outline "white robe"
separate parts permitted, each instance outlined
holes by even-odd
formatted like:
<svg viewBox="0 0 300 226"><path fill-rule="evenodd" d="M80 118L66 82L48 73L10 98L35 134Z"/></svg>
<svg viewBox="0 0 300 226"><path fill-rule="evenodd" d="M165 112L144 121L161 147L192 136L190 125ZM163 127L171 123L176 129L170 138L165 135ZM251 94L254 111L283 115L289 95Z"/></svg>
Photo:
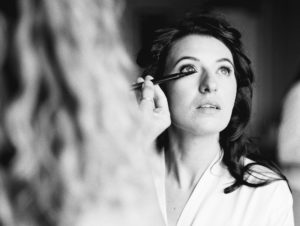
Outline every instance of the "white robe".
<svg viewBox="0 0 300 226"><path fill-rule="evenodd" d="M196 226L294 226L293 207L293 202L291 193L286 182L282 180L274 182L268 185L262 187L254 188L243 186L236 190L228 194L224 194L224 188L228 187L234 180L226 168L221 161L219 154L212 162L201 177L189 198L177 222L177 226L187 226L191 225ZM165 183L165 166L163 157L161 163L162 170L160 175L156 175L155 182L160 207L165 221L165 225L168 225L166 210ZM254 169L259 170L263 173L267 169L262 167L257 167ZM246 163L251 160L247 159ZM255 180L254 176L251 180ZM269 170L266 174L270 173Z"/></svg>

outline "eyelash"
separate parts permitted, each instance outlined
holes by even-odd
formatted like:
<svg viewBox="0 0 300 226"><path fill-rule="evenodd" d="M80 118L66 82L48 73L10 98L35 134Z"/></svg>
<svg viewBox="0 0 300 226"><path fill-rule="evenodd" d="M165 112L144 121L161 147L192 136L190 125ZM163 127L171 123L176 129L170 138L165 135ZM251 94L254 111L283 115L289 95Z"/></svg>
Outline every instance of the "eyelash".
<svg viewBox="0 0 300 226"><path fill-rule="evenodd" d="M189 67L192 68L195 73L197 72L197 70L195 66L191 64L184 64L186 65L182 65L179 69L179 73L180 71L182 73L184 69Z"/></svg>
<svg viewBox="0 0 300 226"><path fill-rule="evenodd" d="M224 68L227 72L228 77L230 74L231 76L232 69L229 67L225 66L221 66L218 70L224 70Z"/></svg>
<svg viewBox="0 0 300 226"><path fill-rule="evenodd" d="M184 64L186 65L182 65L179 69L180 70L178 71L182 73L184 69L188 68L189 66L191 70L192 67L192 70L196 73L197 71L196 67L192 64ZM218 71L222 70L226 70L227 72L227 76L230 76L232 72L232 69L230 67L226 66L221 66L218 70ZM187 72L186 70L185 72Z"/></svg>

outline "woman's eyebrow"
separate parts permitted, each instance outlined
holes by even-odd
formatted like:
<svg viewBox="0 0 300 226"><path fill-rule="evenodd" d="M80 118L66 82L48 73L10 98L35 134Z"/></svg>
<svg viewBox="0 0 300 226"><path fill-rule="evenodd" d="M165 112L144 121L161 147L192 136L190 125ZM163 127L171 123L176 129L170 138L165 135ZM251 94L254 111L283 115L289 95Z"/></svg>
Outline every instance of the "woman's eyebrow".
<svg viewBox="0 0 300 226"><path fill-rule="evenodd" d="M174 67L180 62L183 60L187 59L195 61L200 61L198 58L190 56L184 56L180 58L175 62L173 67Z"/></svg>
<svg viewBox="0 0 300 226"><path fill-rule="evenodd" d="M234 67L234 65L232 61L230 59L226 58L220 58L222 59L218 59L217 62L224 62L224 61L229 63L233 66L231 67Z"/></svg>

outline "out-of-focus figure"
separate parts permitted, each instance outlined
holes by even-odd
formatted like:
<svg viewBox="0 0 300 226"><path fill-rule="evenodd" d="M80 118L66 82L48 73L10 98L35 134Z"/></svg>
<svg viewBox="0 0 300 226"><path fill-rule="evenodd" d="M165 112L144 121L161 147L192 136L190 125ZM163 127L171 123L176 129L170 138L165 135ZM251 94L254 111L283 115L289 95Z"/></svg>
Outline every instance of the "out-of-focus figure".
<svg viewBox="0 0 300 226"><path fill-rule="evenodd" d="M128 84L129 76L134 74L134 67L124 47L120 33L119 21L122 14L123 2L114 0L21 0L1 3L0 20L0 204L0 225L10 226L15 225L27 226L78 225L82 226L101 225L159 225L162 221L154 190L143 149L140 125L142 119L138 113L134 95L130 91ZM7 16L5 8L9 4L14 16Z"/></svg>
<svg viewBox="0 0 300 226"><path fill-rule="evenodd" d="M279 160L282 165L289 180L293 190L294 204L295 222L296 226L300 224L300 119L299 113L300 111L300 72L299 72L291 86L288 90L283 103L281 115L281 121L279 126L278 139L278 146Z"/></svg>

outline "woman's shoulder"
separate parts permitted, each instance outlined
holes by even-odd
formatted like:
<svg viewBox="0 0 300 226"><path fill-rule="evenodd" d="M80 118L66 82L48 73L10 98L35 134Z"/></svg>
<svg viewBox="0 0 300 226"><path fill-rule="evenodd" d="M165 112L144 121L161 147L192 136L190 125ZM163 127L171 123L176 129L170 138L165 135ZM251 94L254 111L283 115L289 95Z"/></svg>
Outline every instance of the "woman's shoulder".
<svg viewBox="0 0 300 226"><path fill-rule="evenodd" d="M248 170L247 177L247 182L251 183L252 184L256 184L265 182L267 184L265 185L257 188L260 190L268 192L268 196L275 196L279 195L283 200L281 201L287 202L285 201L292 202L292 196L290 188L288 184L288 181L284 178L280 174L277 170L273 169L267 165L263 163L259 163L250 159L246 158L244 162L245 166Z"/></svg>
<svg viewBox="0 0 300 226"><path fill-rule="evenodd" d="M247 186L241 186L240 191L238 195L243 197L243 200L248 200L249 206L255 207L257 215L263 216L267 216L268 221L268 225L293 225L293 199L292 194L287 181L279 174L274 170L266 165L259 163L249 159L245 159L245 167L249 167L249 172L248 177L246 181L250 183L255 184L259 183L266 182L263 186L254 187L254 188Z"/></svg>
<svg viewBox="0 0 300 226"><path fill-rule="evenodd" d="M245 157L244 159L244 163L245 171L248 172L247 175L247 181L254 183L256 182L256 183L261 181L264 180L277 180L281 179L281 177L279 173L274 169L273 169L265 163L258 162L251 159Z"/></svg>

